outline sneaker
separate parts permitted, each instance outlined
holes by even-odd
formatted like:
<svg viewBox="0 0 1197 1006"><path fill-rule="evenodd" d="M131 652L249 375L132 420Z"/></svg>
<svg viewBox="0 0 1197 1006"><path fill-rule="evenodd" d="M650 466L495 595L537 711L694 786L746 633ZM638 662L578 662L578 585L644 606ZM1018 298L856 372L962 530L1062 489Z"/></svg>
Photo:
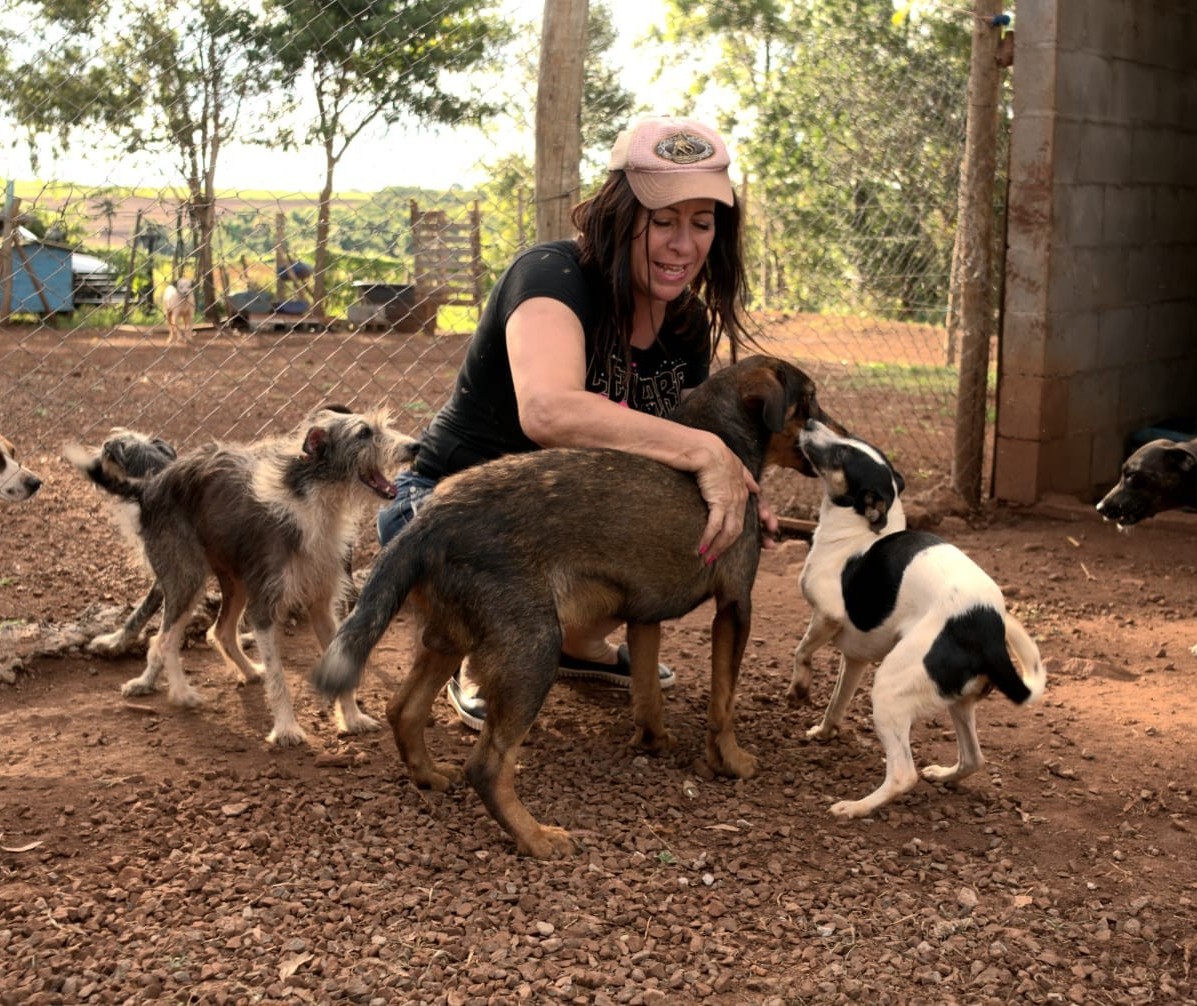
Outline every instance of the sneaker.
<svg viewBox="0 0 1197 1006"><path fill-rule="evenodd" d="M559 660L559 672L560 676L601 682L619 688L630 688L631 674L629 650L625 642L617 648L617 663L609 664L585 660L562 653ZM676 678L674 671L666 665L659 664L658 669L660 688L667 689L674 685Z"/></svg>
<svg viewBox="0 0 1197 1006"><path fill-rule="evenodd" d="M476 684L459 669L450 679L446 686L446 692L450 703L457 713L462 723L471 730L482 731L486 712L486 702L478 693Z"/></svg>

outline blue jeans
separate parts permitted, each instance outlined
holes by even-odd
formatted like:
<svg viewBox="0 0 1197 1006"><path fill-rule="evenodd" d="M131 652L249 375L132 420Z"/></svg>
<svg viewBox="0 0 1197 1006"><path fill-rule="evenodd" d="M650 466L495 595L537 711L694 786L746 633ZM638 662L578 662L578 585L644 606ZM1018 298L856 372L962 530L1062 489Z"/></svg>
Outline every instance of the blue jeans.
<svg viewBox="0 0 1197 1006"><path fill-rule="evenodd" d="M433 490L437 484L436 480L419 475L409 470L400 473L394 482L397 492L396 498L380 509L377 518L377 529L380 545L385 545L413 520L422 502Z"/></svg>

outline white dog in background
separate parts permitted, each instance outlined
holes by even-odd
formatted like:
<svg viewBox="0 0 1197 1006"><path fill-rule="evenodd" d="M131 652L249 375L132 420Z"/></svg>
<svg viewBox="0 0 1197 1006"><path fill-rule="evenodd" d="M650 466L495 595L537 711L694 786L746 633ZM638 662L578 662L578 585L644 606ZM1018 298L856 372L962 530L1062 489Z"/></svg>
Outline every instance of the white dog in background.
<svg viewBox="0 0 1197 1006"><path fill-rule="evenodd" d="M167 286L163 295L163 310L168 327L168 345L179 339L185 342L190 340L193 330L195 303L192 280L185 278L180 278L173 284Z"/></svg>
<svg viewBox="0 0 1197 1006"><path fill-rule="evenodd" d="M28 499L34 495L42 485L42 480L37 474L23 465L18 459L15 447L8 439L0 435L0 500L11 502L20 502Z"/></svg>

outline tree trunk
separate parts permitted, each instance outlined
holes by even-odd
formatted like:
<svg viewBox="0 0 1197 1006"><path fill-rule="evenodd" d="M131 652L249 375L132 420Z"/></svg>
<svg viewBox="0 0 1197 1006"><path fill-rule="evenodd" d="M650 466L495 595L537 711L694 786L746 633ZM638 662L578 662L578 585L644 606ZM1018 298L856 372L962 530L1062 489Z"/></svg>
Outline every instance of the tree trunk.
<svg viewBox="0 0 1197 1006"><path fill-rule="evenodd" d="M319 196L316 232L313 290L311 312L314 317L321 317L325 316L326 284L326 274L328 267L328 247L330 232L330 211L333 188L333 179L336 161L329 155L326 166L325 180Z"/></svg>
<svg viewBox="0 0 1197 1006"><path fill-rule="evenodd" d="M536 114L535 194L536 206L536 234L538 242L574 236L569 212L580 197L579 165L581 154L581 111L588 11L588 0L545 0L543 18Z"/></svg>
<svg viewBox="0 0 1197 1006"><path fill-rule="evenodd" d="M979 503L984 450L989 344L994 327L993 296L993 196L995 181L998 95L1000 82L996 55L999 38L998 29L990 26L989 7L984 0L974 0L974 14L966 146L961 171L957 249L954 264L959 274L953 278L960 296L952 298L958 309L961 333L959 344L960 359L952 485L971 506Z"/></svg>

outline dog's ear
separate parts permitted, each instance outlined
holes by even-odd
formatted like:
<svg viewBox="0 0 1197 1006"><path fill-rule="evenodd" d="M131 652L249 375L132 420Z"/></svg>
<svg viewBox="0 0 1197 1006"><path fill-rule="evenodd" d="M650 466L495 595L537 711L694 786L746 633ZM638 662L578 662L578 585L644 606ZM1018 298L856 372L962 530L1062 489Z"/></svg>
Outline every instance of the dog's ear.
<svg viewBox="0 0 1197 1006"><path fill-rule="evenodd" d="M741 392L742 399L746 404L759 406L762 419L767 429L774 433L780 432L785 428L788 401L783 383L772 369L767 367L758 367L750 371L745 377Z"/></svg>
<svg viewBox="0 0 1197 1006"><path fill-rule="evenodd" d="M129 451L127 443L123 440L109 440L102 445L101 453L104 458L114 463L123 470L127 470L129 466Z"/></svg>
<svg viewBox="0 0 1197 1006"><path fill-rule="evenodd" d="M1166 448L1164 457L1169 465L1179 472L1190 472L1197 466L1197 458L1188 450L1180 446Z"/></svg>
<svg viewBox="0 0 1197 1006"><path fill-rule="evenodd" d="M328 433L323 427L313 426L308 431L305 437L303 448L303 455L313 459L318 459L324 451L328 440Z"/></svg>
<svg viewBox="0 0 1197 1006"><path fill-rule="evenodd" d="M160 453L171 460L177 459L177 451L172 445L160 438L156 437L151 440L151 445Z"/></svg>
<svg viewBox="0 0 1197 1006"><path fill-rule="evenodd" d="M885 497L866 489L861 495L860 502L860 512L874 532L878 532L886 526L889 502Z"/></svg>

